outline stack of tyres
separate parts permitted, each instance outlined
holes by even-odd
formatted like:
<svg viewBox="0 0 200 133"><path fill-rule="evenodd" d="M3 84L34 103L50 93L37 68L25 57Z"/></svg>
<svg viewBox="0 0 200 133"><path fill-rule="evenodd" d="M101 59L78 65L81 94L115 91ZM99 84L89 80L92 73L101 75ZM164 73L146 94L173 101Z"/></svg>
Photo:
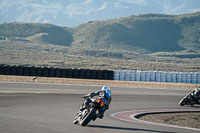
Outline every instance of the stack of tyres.
<svg viewBox="0 0 200 133"><path fill-rule="evenodd" d="M166 74L168 73L164 72L161 72L160 77L160 81L162 82L166 82Z"/></svg>
<svg viewBox="0 0 200 133"><path fill-rule="evenodd" d="M114 73L114 80L119 80L119 74L120 70L115 70Z"/></svg>
<svg viewBox="0 0 200 133"><path fill-rule="evenodd" d="M125 79L125 74L126 70L120 70L119 75L119 79L120 81L124 81Z"/></svg>
<svg viewBox="0 0 200 133"><path fill-rule="evenodd" d="M191 74L192 73L188 72L186 74L186 83L191 83Z"/></svg>
<svg viewBox="0 0 200 133"><path fill-rule="evenodd" d="M171 78L171 72L167 72L166 75L166 82L171 82L172 81Z"/></svg>
<svg viewBox="0 0 200 133"><path fill-rule="evenodd" d="M156 82L160 82L161 80L161 71L160 73L159 71L155 73L155 80Z"/></svg>
<svg viewBox="0 0 200 133"><path fill-rule="evenodd" d="M32 66L31 68L30 66L30 76L36 76L36 67Z"/></svg>
<svg viewBox="0 0 200 133"><path fill-rule="evenodd" d="M23 75L26 76L30 76L30 67L27 66L23 68Z"/></svg>
<svg viewBox="0 0 200 133"><path fill-rule="evenodd" d="M4 75L4 65L0 65L0 75Z"/></svg>
<svg viewBox="0 0 200 133"><path fill-rule="evenodd" d="M172 72L171 75L171 79L173 80L170 80L174 83L178 82L177 81L177 72Z"/></svg>
<svg viewBox="0 0 200 133"><path fill-rule="evenodd" d="M147 71L145 73L145 81L150 82L150 73L151 72Z"/></svg>
<svg viewBox="0 0 200 133"><path fill-rule="evenodd" d="M130 81L130 70L125 71L125 72L124 76L125 74L125 79L123 80L128 81Z"/></svg>
<svg viewBox="0 0 200 133"><path fill-rule="evenodd" d="M79 69L79 78L84 79L86 78L85 71L85 69Z"/></svg>
<svg viewBox="0 0 200 133"><path fill-rule="evenodd" d="M91 70L87 69L85 71L85 78L87 79L91 79Z"/></svg>
<svg viewBox="0 0 200 133"><path fill-rule="evenodd" d="M108 80L108 70L103 70L102 73L102 79L104 80Z"/></svg>
<svg viewBox="0 0 200 133"><path fill-rule="evenodd" d="M200 72L198 72L197 75L197 84L200 84Z"/></svg>
<svg viewBox="0 0 200 133"><path fill-rule="evenodd" d="M177 81L175 82L180 83L181 83L181 77L182 73L181 72L177 72Z"/></svg>
<svg viewBox="0 0 200 133"><path fill-rule="evenodd" d="M145 71L141 71L141 81L146 81L145 78L146 80L145 75Z"/></svg>
<svg viewBox="0 0 200 133"><path fill-rule="evenodd" d="M132 70L130 73L130 81L136 81L136 71Z"/></svg>
<svg viewBox="0 0 200 133"><path fill-rule="evenodd" d="M197 78L197 73L196 72L192 72L191 75L191 82L192 84L196 84Z"/></svg>
<svg viewBox="0 0 200 133"><path fill-rule="evenodd" d="M11 69L10 72L11 75L17 75L17 66L11 66L10 69Z"/></svg>
<svg viewBox="0 0 200 133"><path fill-rule="evenodd" d="M61 76L62 78L66 78L67 76L67 70L65 69L61 69Z"/></svg>
<svg viewBox="0 0 200 133"><path fill-rule="evenodd" d="M141 71L136 71L136 78L135 76L136 81L140 81L141 79Z"/></svg>
<svg viewBox="0 0 200 133"><path fill-rule="evenodd" d="M5 75L10 75L11 74L10 70L11 70L9 65L6 65L5 68Z"/></svg>
<svg viewBox="0 0 200 133"><path fill-rule="evenodd" d="M73 69L72 72L72 78L79 78L79 70L77 69Z"/></svg>
<svg viewBox="0 0 200 133"><path fill-rule="evenodd" d="M44 67L42 70L42 76L44 77L48 77L50 75L48 74L49 70L48 67Z"/></svg>
<svg viewBox="0 0 200 133"><path fill-rule="evenodd" d="M114 71L110 70L108 72L108 80L113 80L114 78Z"/></svg>
<svg viewBox="0 0 200 133"><path fill-rule="evenodd" d="M36 76L42 76L42 69L44 68L38 67L36 69Z"/></svg>
<svg viewBox="0 0 200 133"><path fill-rule="evenodd" d="M70 69L67 69L67 78L72 78L72 74L73 76L72 71L74 70Z"/></svg>
<svg viewBox="0 0 200 133"><path fill-rule="evenodd" d="M155 71L151 71L150 74L150 80L151 82L155 82L156 80L156 72Z"/></svg>
<svg viewBox="0 0 200 133"><path fill-rule="evenodd" d="M55 69L51 67L49 69L49 77L55 77Z"/></svg>
<svg viewBox="0 0 200 133"><path fill-rule="evenodd" d="M55 68L55 77L61 77L61 69L59 68Z"/></svg>
<svg viewBox="0 0 200 133"><path fill-rule="evenodd" d="M17 69L17 75L23 76L24 74L24 70L23 72L24 68L23 66L18 66Z"/></svg>
<svg viewBox="0 0 200 133"><path fill-rule="evenodd" d="M97 77L97 71L95 70L91 70L91 79L96 79Z"/></svg>
<svg viewBox="0 0 200 133"><path fill-rule="evenodd" d="M96 79L103 79L103 71L101 70L96 70Z"/></svg>
<svg viewBox="0 0 200 133"><path fill-rule="evenodd" d="M184 72L183 72L181 76L181 82L183 83L187 83L187 78L186 80L187 76L186 78L187 75L186 74L188 73Z"/></svg>

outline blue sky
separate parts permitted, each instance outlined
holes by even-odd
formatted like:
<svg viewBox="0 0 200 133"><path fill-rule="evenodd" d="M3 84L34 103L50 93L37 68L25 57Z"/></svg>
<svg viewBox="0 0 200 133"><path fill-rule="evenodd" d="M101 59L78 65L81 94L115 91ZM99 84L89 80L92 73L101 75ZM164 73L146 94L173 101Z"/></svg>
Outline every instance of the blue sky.
<svg viewBox="0 0 200 133"><path fill-rule="evenodd" d="M132 15L144 14L148 13L161 14L168 14L172 15L190 13L200 11L200 0L0 0L0 23L9 22L33 22L48 23L57 25L62 26L76 26L80 24L95 20L101 20L117 18L122 17L126 17Z"/></svg>

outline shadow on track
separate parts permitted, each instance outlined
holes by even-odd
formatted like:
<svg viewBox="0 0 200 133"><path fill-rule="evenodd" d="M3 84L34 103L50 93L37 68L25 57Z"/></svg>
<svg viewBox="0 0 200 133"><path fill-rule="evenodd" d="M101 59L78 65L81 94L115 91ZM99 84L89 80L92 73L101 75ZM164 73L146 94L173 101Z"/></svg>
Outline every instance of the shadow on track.
<svg viewBox="0 0 200 133"><path fill-rule="evenodd" d="M88 125L87 127L99 128L110 129L122 130L131 131L142 131L156 133L178 133L176 132L162 131L155 130L145 129L133 128L121 127L113 126L109 126L95 125Z"/></svg>

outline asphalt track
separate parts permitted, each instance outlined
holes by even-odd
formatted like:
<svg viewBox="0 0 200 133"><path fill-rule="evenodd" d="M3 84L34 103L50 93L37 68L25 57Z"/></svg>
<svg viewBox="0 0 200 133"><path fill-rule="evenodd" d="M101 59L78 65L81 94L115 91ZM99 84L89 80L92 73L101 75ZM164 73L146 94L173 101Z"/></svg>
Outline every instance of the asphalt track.
<svg viewBox="0 0 200 133"><path fill-rule="evenodd" d="M71 124L81 103L83 102L82 95L96 90L100 88L100 86L85 86L51 84L21 83L0 83L0 133L94 133L130 133L128 132L140 133L200 133L200 131L191 129L164 126L147 123L125 121L112 117L112 115L118 112L133 110L158 110L169 109L167 110L176 109L199 109L192 107L180 107L178 103L182 97L188 93L189 89L168 89L138 88L112 87L112 102L108 111L106 111L104 119L93 121L86 127L80 127L82 126Z"/></svg>

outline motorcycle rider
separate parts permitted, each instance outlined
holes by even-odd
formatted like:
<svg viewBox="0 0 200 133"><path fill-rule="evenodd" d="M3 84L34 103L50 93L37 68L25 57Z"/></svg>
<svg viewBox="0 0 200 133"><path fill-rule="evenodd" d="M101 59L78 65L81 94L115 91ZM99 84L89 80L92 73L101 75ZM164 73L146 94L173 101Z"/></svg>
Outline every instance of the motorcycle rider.
<svg viewBox="0 0 200 133"><path fill-rule="evenodd" d="M198 103L199 105L200 103L200 88L198 88L194 89L191 93L191 94L193 97Z"/></svg>
<svg viewBox="0 0 200 133"><path fill-rule="evenodd" d="M93 122L96 118L98 118L102 119L104 116L104 112L109 109L109 104L110 104L112 99L111 98L111 92L110 87L106 86L104 86L101 88L102 89L95 92L93 92L83 96L83 98L87 98L87 101L86 99L82 105L81 104L80 111L77 113L79 114L83 113L82 112L89 104L90 103L94 102L95 99L93 99L94 96L100 96L98 97L102 99L104 103L104 107L102 107L99 111L98 109L98 114L93 118ZM75 124L79 123L78 122L76 119L72 122ZM90 96L91 98L89 98Z"/></svg>

